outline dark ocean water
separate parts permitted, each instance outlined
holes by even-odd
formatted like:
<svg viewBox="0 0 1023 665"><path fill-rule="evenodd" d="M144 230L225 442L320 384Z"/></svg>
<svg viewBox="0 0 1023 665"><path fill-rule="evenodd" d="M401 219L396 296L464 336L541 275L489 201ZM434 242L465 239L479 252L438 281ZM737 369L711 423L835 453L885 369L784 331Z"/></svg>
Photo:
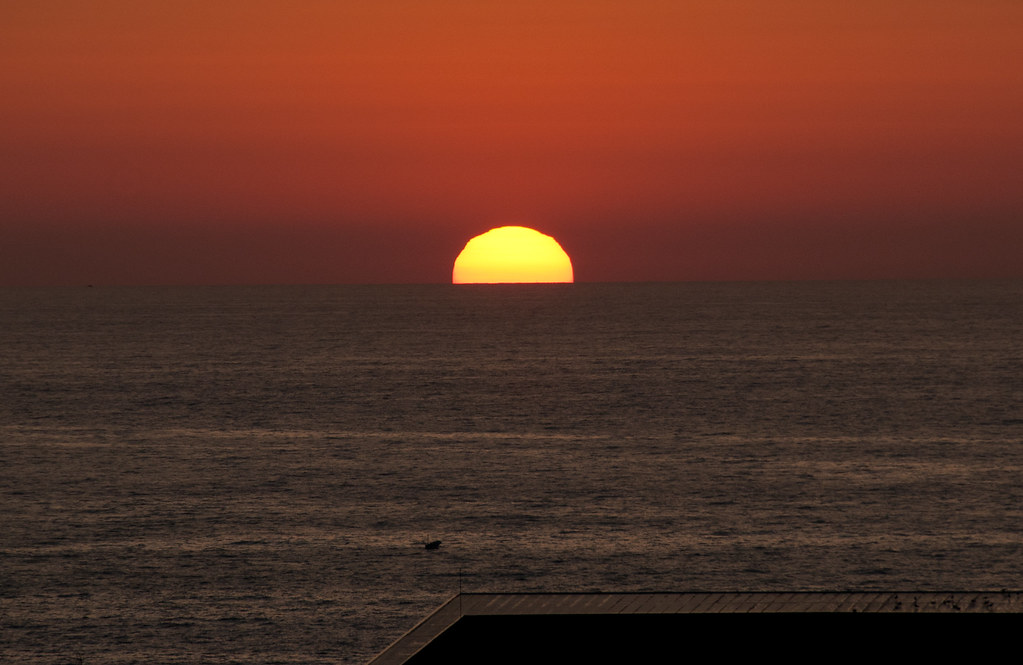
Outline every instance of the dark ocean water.
<svg viewBox="0 0 1023 665"><path fill-rule="evenodd" d="M0 662L363 663L456 591L576 590L1020 589L1023 585L1023 285L1019 281L709 284L0 289ZM442 549L427 552L421 543L442 539Z"/></svg>

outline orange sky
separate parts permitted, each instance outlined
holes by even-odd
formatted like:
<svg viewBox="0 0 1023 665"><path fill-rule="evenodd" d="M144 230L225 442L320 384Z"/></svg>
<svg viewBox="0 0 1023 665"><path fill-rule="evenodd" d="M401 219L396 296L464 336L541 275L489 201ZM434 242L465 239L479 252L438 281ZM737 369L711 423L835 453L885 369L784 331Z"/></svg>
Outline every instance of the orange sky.
<svg viewBox="0 0 1023 665"><path fill-rule="evenodd" d="M503 4L461 0L234 0L143 3L132 0L33 0L0 8L0 284L449 282L452 262L468 238L496 226L520 223L554 236L572 257L577 281L1023 276L1023 3L1017 0L697 1L520 0Z"/></svg>

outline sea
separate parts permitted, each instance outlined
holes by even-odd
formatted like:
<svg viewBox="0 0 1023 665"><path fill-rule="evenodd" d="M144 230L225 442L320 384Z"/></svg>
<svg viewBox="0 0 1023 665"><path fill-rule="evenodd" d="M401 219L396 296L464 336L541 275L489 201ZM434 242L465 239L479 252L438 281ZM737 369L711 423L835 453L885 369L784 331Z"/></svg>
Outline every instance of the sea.
<svg viewBox="0 0 1023 665"><path fill-rule="evenodd" d="M458 591L998 590L1023 588L1023 281L867 281L861 282L30 288L0 288L0 661L7 663L364 663Z"/></svg>

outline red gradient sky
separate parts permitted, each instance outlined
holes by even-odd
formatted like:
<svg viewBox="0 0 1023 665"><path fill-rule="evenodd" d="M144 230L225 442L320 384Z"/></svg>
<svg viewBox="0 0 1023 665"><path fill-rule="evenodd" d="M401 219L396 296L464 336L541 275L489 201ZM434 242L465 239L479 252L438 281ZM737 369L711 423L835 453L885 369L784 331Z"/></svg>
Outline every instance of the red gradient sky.
<svg viewBox="0 0 1023 665"><path fill-rule="evenodd" d="M503 224L529 225L557 238L573 258L578 281L979 277L1023 277L1023 3L1018 0L706 0L520 0L503 4L467 0L245 0L141 2L134 0L33 0L0 6L0 285L447 282L455 256L469 237Z"/></svg>

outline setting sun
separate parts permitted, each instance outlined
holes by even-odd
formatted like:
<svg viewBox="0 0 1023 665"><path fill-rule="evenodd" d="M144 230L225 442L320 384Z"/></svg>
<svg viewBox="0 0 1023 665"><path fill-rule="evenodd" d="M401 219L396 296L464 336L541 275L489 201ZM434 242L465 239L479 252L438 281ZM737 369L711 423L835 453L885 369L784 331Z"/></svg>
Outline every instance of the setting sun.
<svg viewBox="0 0 1023 665"><path fill-rule="evenodd" d="M562 283L574 281L572 264L569 257L555 239L530 228L518 226L506 226L493 229L469 240L455 261L452 274L452 283L457 284L490 283Z"/></svg>

